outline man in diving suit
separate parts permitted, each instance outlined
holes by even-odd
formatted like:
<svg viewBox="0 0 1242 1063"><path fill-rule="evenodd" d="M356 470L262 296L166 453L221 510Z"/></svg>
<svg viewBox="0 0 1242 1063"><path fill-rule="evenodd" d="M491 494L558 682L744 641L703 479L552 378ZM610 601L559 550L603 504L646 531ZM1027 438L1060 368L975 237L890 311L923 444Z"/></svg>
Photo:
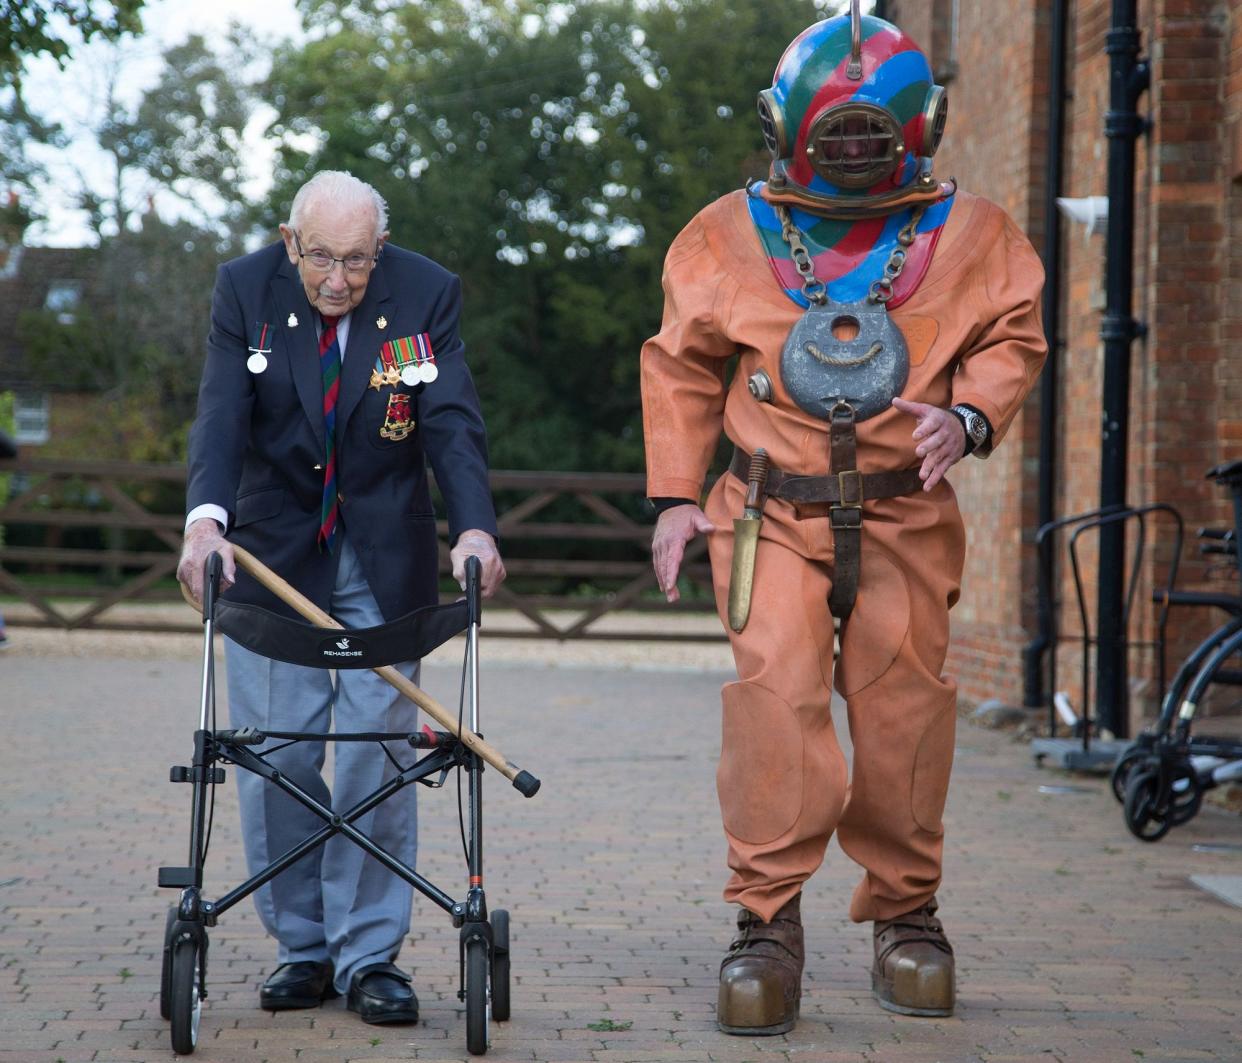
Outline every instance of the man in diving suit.
<svg viewBox="0 0 1242 1063"><path fill-rule="evenodd" d="M943 847L942 820L954 744L956 687L942 672L964 558L964 527L946 471L968 453L985 459L1003 437L1038 375L1046 353L1038 307L1044 272L1029 242L999 207L932 178L931 161L943 131L947 104L923 54L896 26L861 14L856 0L849 14L818 22L790 43L758 105L761 123L773 160L768 181L724 196L698 213L666 254L662 329L641 350L648 493L659 512L652 548L659 584L671 602L686 544L707 534L718 608L729 629L739 679L724 687L718 790L731 870L724 898L739 905L738 930L721 966L717 1022L728 1034L777 1034L791 1029L798 1015L803 957L800 888L822 861L831 833L865 872L852 897L850 918L874 923L873 992L883 1008L913 1015L950 1015L956 998L952 949L936 916ZM846 699L854 755L851 779L828 712L832 686ZM722 428L735 447L733 463L699 508L705 477ZM840 625L840 654L834 674L834 616ZM725 363L736 354L738 367L728 382Z"/></svg>

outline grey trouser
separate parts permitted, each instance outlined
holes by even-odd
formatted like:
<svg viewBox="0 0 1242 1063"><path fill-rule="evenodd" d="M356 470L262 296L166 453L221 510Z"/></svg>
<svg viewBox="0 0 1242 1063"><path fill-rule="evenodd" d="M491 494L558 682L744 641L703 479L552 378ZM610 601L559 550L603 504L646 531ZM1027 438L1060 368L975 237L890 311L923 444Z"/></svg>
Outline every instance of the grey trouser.
<svg viewBox="0 0 1242 1063"><path fill-rule="evenodd" d="M333 961L337 989L346 991L352 973L362 965L394 961L409 929L413 888L339 834L301 859L254 894L262 924L279 943L278 962ZM292 731L340 732L409 732L416 729L417 707L370 670L331 671L272 661L225 639L231 727ZM268 755L267 759L317 800L343 813L395 774L396 769L374 743L334 743L334 776L331 796L321 772L325 759L324 742L301 741ZM323 821L264 779L238 768L239 803L248 865L252 875L323 826ZM390 854L413 867L417 849L416 786L406 787L354 823ZM384 622L348 540L339 533L340 565L329 612L346 627L361 628ZM418 661L396 666L417 683ZM393 753L407 765L414 757L408 746ZM282 744L273 740L263 749Z"/></svg>

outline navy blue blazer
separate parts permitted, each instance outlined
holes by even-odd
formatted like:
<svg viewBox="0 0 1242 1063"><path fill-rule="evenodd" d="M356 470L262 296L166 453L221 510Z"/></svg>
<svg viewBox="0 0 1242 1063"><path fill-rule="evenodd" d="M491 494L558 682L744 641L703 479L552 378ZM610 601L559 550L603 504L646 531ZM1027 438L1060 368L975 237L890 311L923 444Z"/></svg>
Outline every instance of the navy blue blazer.
<svg viewBox="0 0 1242 1063"><path fill-rule="evenodd" d="M485 428L459 333L460 279L424 256L387 244L351 317L336 411L336 446L339 525L357 554L380 609L388 621L437 599L438 548L426 467L429 459L446 506L451 539L470 527L496 534L496 521L488 482ZM229 539L244 547L325 610L337 575L338 553L322 554L317 543L322 501L325 435L315 314L282 242L221 265L214 290L208 350L189 442L188 509L209 502L230 511ZM431 384L369 386L383 343L428 332L440 376ZM289 614L290 610L239 569L237 583L227 597ZM407 396L414 430L399 440L381 434L395 396ZM268 325L267 369L256 374L247 368L248 353L263 325Z"/></svg>

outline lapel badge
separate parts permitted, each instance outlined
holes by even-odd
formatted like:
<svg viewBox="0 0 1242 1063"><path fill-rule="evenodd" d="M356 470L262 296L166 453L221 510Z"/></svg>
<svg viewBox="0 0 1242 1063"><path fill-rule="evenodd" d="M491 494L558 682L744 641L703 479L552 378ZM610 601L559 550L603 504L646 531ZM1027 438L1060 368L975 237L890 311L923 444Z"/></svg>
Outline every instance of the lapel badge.
<svg viewBox="0 0 1242 1063"><path fill-rule="evenodd" d="M295 313L291 312L287 319L287 326L291 328L298 326L298 319Z"/></svg>
<svg viewBox="0 0 1242 1063"><path fill-rule="evenodd" d="M382 315L376 319L376 326L381 330L386 328L388 323L385 316Z"/></svg>

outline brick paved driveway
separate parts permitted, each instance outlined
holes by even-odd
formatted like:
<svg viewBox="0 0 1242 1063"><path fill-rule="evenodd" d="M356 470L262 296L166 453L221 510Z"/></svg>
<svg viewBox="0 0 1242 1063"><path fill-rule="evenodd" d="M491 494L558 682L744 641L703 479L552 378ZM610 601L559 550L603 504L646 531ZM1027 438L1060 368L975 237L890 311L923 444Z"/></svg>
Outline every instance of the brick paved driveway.
<svg viewBox="0 0 1242 1063"><path fill-rule="evenodd" d="M726 1038L714 1030L715 973L732 915L720 899L724 855L713 791L722 672L559 667L541 663L488 663L484 640L483 730L510 758L544 778L543 791L528 802L490 772L485 845L490 903L513 910L513 1020L493 1025L491 1059L545 1061L873 1061L879 1063L1033 1060L1096 1063L1242 1059L1242 1015L1237 976L1242 913L1188 884L1189 874L1242 874L1242 821L1210 807L1155 846L1131 840L1102 781L1063 778L1033 767L1023 747L1003 735L962 726L948 816L947 883L941 894L943 916L959 954L960 1008L951 1020L917 1020L883 1013L870 999L868 932L844 917L856 872L836 847L806 893L808 964L801 1022L790 1035L768 1039ZM147 1061L172 1059L156 1002L164 908L173 895L154 886L156 866L184 861L189 791L166 782L169 764L186 762L197 713L198 663L185 653L129 660L23 655L18 647L0 663L0 1062ZM275 955L247 901L212 931L210 989L197 1059L220 1062L464 1059L464 1019L456 997L456 934L441 911L423 902L402 961L413 966L424 1019L416 1028L367 1027L335 1000L319 1010L271 1015L256 1009L256 991ZM463 880L454 794L422 792L422 871L456 895ZM242 879L232 780L220 790L207 887L217 894ZM449 663L427 667L428 690L453 701L458 677ZM1082 792L1041 794L1040 784L1067 782Z"/></svg>

